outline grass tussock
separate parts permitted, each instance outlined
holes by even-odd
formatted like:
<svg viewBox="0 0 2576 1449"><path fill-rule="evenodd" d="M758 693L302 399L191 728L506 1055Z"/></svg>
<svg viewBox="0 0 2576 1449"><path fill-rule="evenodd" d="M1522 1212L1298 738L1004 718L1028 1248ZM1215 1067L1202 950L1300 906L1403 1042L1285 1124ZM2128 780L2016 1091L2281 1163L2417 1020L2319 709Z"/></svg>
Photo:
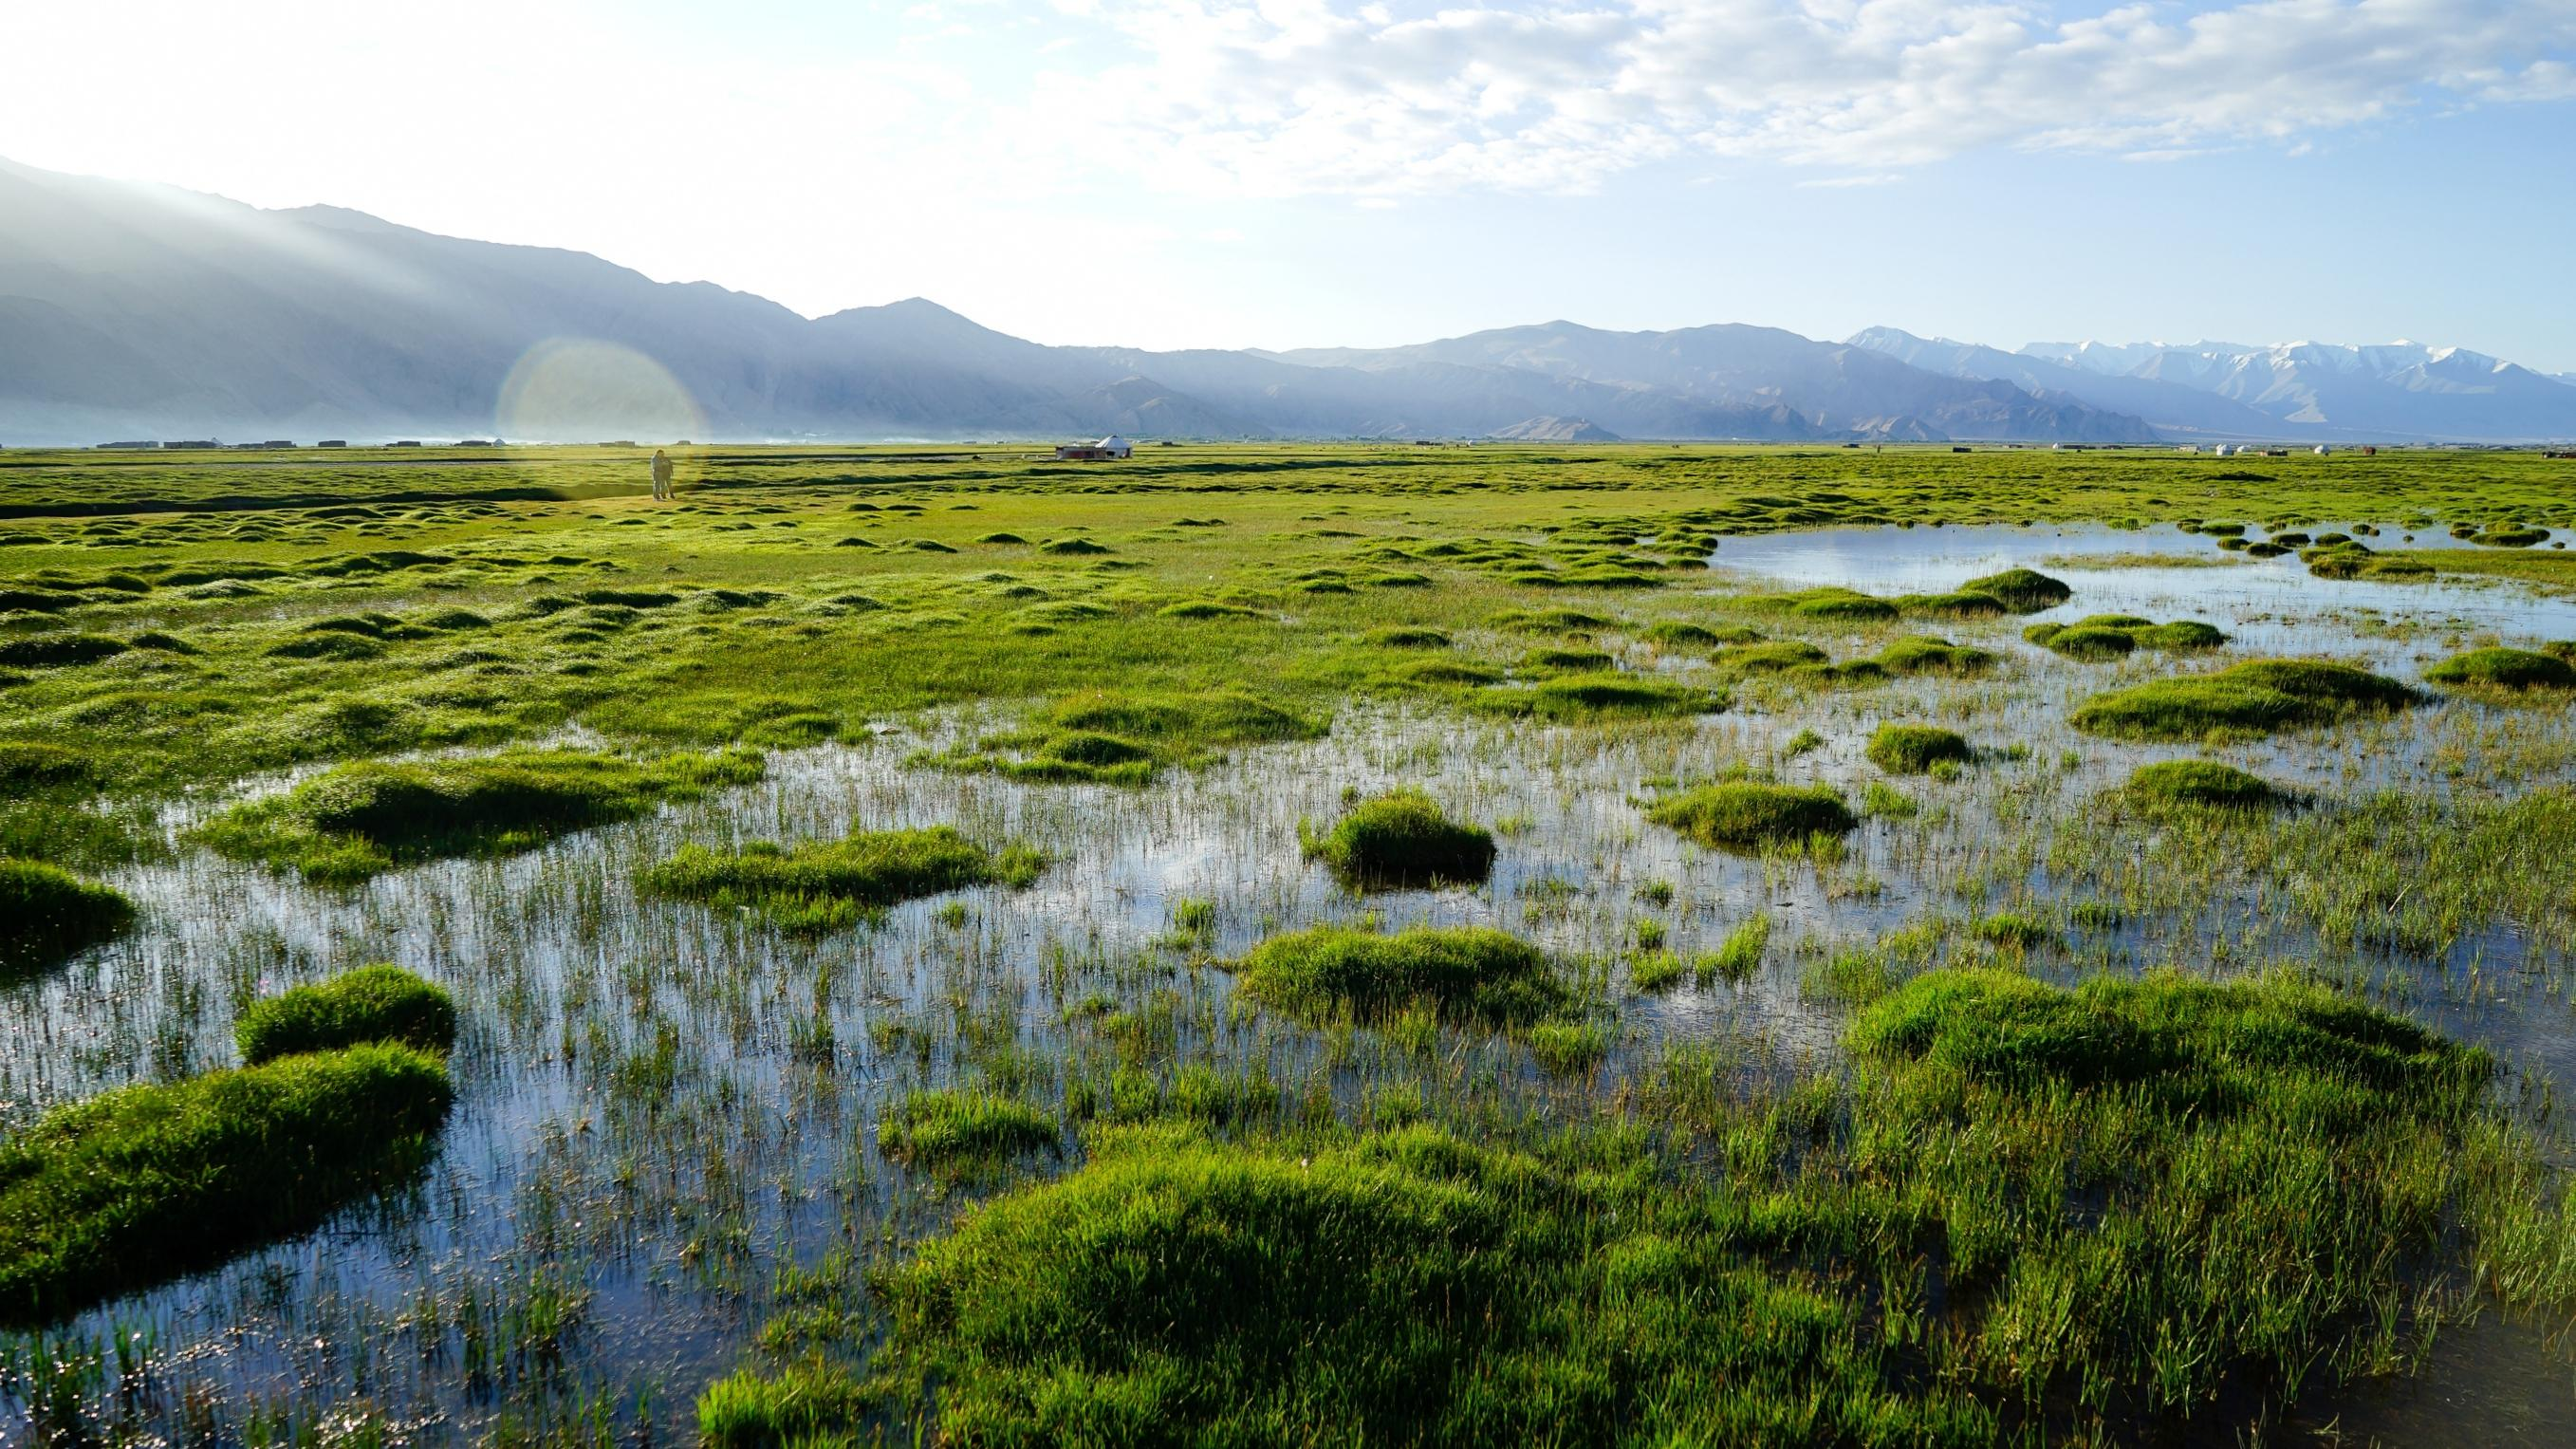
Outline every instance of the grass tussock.
<svg viewBox="0 0 2576 1449"><path fill-rule="evenodd" d="M1866 748L1867 759L1889 774L1921 775L1942 762L1966 763L1973 758L1973 751L1964 737L1954 731L1934 726L1887 723L1878 726Z"/></svg>
<svg viewBox="0 0 2576 1449"><path fill-rule="evenodd" d="M576 831L635 817L666 801L691 799L719 786L749 783L764 774L765 762L758 753L678 754L647 760L560 749L394 764L369 762L340 766L281 795L234 806L201 827L199 838L220 853L295 872L316 883L353 883L402 865L448 856L513 854Z"/></svg>
<svg viewBox="0 0 2576 1449"><path fill-rule="evenodd" d="M1494 714L1554 722L1575 723L1611 718L1672 717L1714 713L1727 707L1722 693L1666 681L1616 673L1566 675L1525 687L1487 688L1472 698L1476 706Z"/></svg>
<svg viewBox="0 0 2576 1449"><path fill-rule="evenodd" d="M784 931L816 934L857 925L904 901L995 882L1019 888L1032 884L1046 863L1038 852L1016 844L996 853L964 837L950 826L857 833L842 840L784 847L768 842L751 842L731 853L691 844L645 872L639 884L646 893L727 910L755 911Z"/></svg>
<svg viewBox="0 0 2576 1449"><path fill-rule="evenodd" d="M2224 763L2201 760L2162 761L2139 767L2121 789L2121 798L2132 807L2152 815L2187 810L2262 811L2289 803L2291 796L2260 777Z"/></svg>
<svg viewBox="0 0 2576 1449"><path fill-rule="evenodd" d="M2076 708L2070 719L2078 730L2119 738L2166 741L2255 737L2288 728L2329 724L2358 712L2396 710L2419 702L2415 691L2400 682L2347 665L2318 660L2268 659L2249 661L2216 672L2155 681L2096 696Z"/></svg>
<svg viewBox="0 0 2576 1449"><path fill-rule="evenodd" d="M295 1054L337 1050L364 1043L388 1042L443 1056L453 1047L458 1018L447 990L397 965L377 964L350 970L319 984L299 986L247 1006L236 1020L235 1037L244 1063L252 1066Z"/></svg>
<svg viewBox="0 0 2576 1449"><path fill-rule="evenodd" d="M1730 780L1700 786L1655 802L1647 811L1648 818L1710 848L1744 851L1802 843L1816 836L1840 836L1854 829L1860 821L1839 793L1826 785L1798 787L1748 780Z"/></svg>
<svg viewBox="0 0 2576 1449"><path fill-rule="evenodd" d="M1574 997L1556 965L1540 948L1513 935L1493 929L1414 927L1391 935L1337 926L1323 926L1267 938L1232 965L1242 990L1261 1001L1311 1023L1351 1020L1370 1025L1407 1011L1426 1010L1442 1021L1506 1029L1527 1028L1565 1017Z"/></svg>
<svg viewBox="0 0 2576 1449"><path fill-rule="evenodd" d="M2072 596L2072 588L2061 580L2025 567L2017 567L1994 574L1968 580L1961 587L1961 592L1983 594L1994 598L2013 613L2034 613L2067 602Z"/></svg>
<svg viewBox="0 0 2576 1449"><path fill-rule="evenodd" d="M129 1087L49 1112L31 1127L0 1144L0 1318L24 1324L51 1322L112 1295L208 1266L263 1240L309 1228L353 1198L404 1179L426 1162L452 1097L446 1070L436 1059L407 1047L381 1044L297 1056L168 1084Z"/></svg>
<svg viewBox="0 0 2576 1449"><path fill-rule="evenodd" d="M2438 662L2424 671L2425 680L2453 688L2498 692L2559 691L2576 690L2576 665L2549 653L2497 647L2470 650Z"/></svg>
<svg viewBox="0 0 2576 1449"><path fill-rule="evenodd" d="M45 862L0 857L0 980L50 968L78 950L124 933L134 921L134 906L121 892Z"/></svg>
<svg viewBox="0 0 2576 1449"><path fill-rule="evenodd" d="M2092 661L2117 659L2141 648L2181 652L2216 649L2228 642L2228 635L2203 621L2180 620L2162 624L2134 615L2094 615L2065 624L2051 622L2030 625L2022 634L2027 641L2070 658Z"/></svg>
<svg viewBox="0 0 2576 1449"><path fill-rule="evenodd" d="M1144 785L1164 766L1198 764L1223 747L1319 738L1326 727L1284 707L1235 691L1145 694L1087 691L1058 700L1016 732L981 740L970 748L916 757L915 763L949 770L988 771L1028 782Z"/></svg>
<svg viewBox="0 0 2576 1449"><path fill-rule="evenodd" d="M1489 875L1497 851L1491 832L1477 825L1451 820L1428 794L1417 789L1400 789L1356 805L1327 832L1316 834L1301 831L1307 856L1323 861L1342 880L1357 887L1462 885L1482 881Z"/></svg>
<svg viewBox="0 0 2576 1449"><path fill-rule="evenodd" d="M1063 1131L1055 1118L1020 1100L981 1088L948 1088L911 1091L881 1119L878 1128L878 1147L886 1157L915 1167L953 1175L989 1173L1021 1155L1056 1147Z"/></svg>

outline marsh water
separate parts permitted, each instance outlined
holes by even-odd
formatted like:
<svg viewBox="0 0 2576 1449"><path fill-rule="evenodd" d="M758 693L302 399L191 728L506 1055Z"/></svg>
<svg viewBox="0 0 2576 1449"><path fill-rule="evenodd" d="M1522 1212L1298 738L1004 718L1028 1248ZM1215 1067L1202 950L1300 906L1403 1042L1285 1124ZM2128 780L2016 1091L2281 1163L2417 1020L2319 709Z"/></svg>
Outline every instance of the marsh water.
<svg viewBox="0 0 2576 1449"><path fill-rule="evenodd" d="M876 1151L877 1111L909 1089L1093 1052L1080 1022L1087 997L1168 1021L1165 1052L1367 1098L1375 1052L1234 1008L1226 975L1169 946L1178 902L1213 902L1217 959L1279 929L1357 918L1502 925L1576 959L1617 962L1652 918L1678 953L1712 950L1743 919L1769 915L1776 945L1753 978L1644 996L1609 985L1621 1034L1599 1068L1553 1076L1498 1043L1444 1047L1451 1089L1578 1103L1666 1041L1729 1042L1749 1077L1832 1068L1845 1011L1805 979L1821 956L1928 920L2059 895L2045 845L2139 762L2207 751L2107 743L2071 732L2065 714L2089 693L2177 668L2171 657L2078 664L2021 642L2022 617L1943 630L2008 656L1998 677L1821 694L1748 687L1727 712L1678 726L1540 728L1393 705L1352 706L1319 741L1248 749L1142 788L1028 784L906 763L1011 721L972 713L882 723L871 736L772 755L766 780L510 857L407 868L353 890L315 889L182 843L189 826L245 791L170 811L171 860L110 875L143 909L142 929L0 999L0 1114L10 1123L104 1088L231 1065L233 1012L249 999L365 961L396 960L450 986L459 1000L458 1097L437 1158L413 1187L208 1273L101 1307L46 1340L57 1354L124 1341L140 1365L100 1411L139 1440L243 1439L262 1413L329 1403L417 1442L472 1440L503 1425L592 1421L638 1437L684 1440L694 1393L745 1356L781 1268L845 1249L896 1254L979 1192L915 1179ZM2293 559L2241 560L2170 528L1845 529L1724 539L1711 563L1724 586L1838 584L1881 593L1939 590L2013 564L2039 567L2074 585L2075 599L2038 620L2115 612L2212 621L2234 637L2219 659L2289 653L2349 658L2405 679L2468 643L2576 638L2576 605L2513 585L2381 584L2316 580ZM685 841L723 846L929 823L1039 845L1054 863L1031 889L982 888L895 908L873 926L800 941L742 915L638 898L637 874ZM1953 722L1990 756L1955 779L1903 782L1921 812L1865 823L1842 861L1801 863L1705 852L1646 822L1636 804L1658 786L1750 760L1855 792L1874 778L1861 746L1879 720ZM2312 1396L2291 1425L2406 1443L2559 1443L2576 1409L2566 1358L2534 1329L2491 1318L2444 1341L2422 1375ZM2576 1083L2576 1025L2555 950L2504 924L2472 931L2439 956L2360 951L2346 973L2551 1088ZM2233 748L2220 756L2316 791L2446 787L2576 755L2568 714L2448 700L2398 718ZM1337 815L1348 796L1412 782L1503 835L1486 888L1350 895L1300 855L1298 823ZM2105 924L2038 968L2067 977L2222 952L2233 970L2316 955L2314 932L2247 899ZM1632 667L1678 667L1632 648ZM1786 754L1801 729L1825 743Z"/></svg>

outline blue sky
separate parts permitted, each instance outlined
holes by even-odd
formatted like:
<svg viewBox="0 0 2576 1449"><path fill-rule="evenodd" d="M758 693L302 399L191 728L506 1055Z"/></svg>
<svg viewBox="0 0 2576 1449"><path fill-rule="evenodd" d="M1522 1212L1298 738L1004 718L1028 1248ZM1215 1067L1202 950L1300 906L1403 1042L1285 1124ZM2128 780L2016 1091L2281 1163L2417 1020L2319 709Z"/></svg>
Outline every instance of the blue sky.
<svg viewBox="0 0 2576 1449"><path fill-rule="evenodd" d="M1352 4L1334 0L1077 0L889 5L486 0L364 6L297 0L224 6L20 0L0 74L0 155L38 166L171 182L272 207L327 200L445 233L590 250L667 280L715 280L814 313L919 294L1038 340L1189 346L1382 344L1558 316L1619 328L1749 320L1834 337L1875 322L2013 347L2034 339L2420 340L2576 372L2576 4L2566 0L2305 0L2124 6L1924 0L1584 0L1562 5Z"/></svg>

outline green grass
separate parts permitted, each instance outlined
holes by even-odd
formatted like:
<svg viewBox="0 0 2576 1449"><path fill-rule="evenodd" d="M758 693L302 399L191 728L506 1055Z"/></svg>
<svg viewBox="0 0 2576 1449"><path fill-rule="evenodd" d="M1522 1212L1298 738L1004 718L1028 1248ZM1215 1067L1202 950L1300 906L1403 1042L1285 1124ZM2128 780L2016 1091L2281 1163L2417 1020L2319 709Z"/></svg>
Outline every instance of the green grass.
<svg viewBox="0 0 2576 1449"><path fill-rule="evenodd" d="M2159 680L2092 697L2073 712L2071 721L2078 730L2119 738L2168 741L2254 737L2288 728L2328 724L2358 712L2395 710L2419 702L2416 693L2405 684L2346 665L2320 660L2268 659L2244 662L2213 673Z"/></svg>
<svg viewBox="0 0 2576 1449"><path fill-rule="evenodd" d="M2268 809L2287 802L2288 796L2265 780L2237 768L2213 761L2184 760L2158 762L2139 767L2122 788L2123 797L2133 806L2150 812L2169 811L2176 807L2244 811Z"/></svg>
<svg viewBox="0 0 2576 1449"><path fill-rule="evenodd" d="M2016 567L1999 573L1968 580L1961 587L1960 592L1990 595L2013 613L2032 613L2064 603L2072 597L2072 589L2061 580L2024 567Z"/></svg>
<svg viewBox="0 0 2576 1449"><path fill-rule="evenodd" d="M1656 801L1647 811L1648 819L1676 830L1703 846L1742 851L1802 843L1814 835L1841 836L1860 823L1838 792L1827 786L1796 787L1737 779L1705 785Z"/></svg>
<svg viewBox="0 0 2576 1449"><path fill-rule="evenodd" d="M2424 671L2426 680L2451 687L2504 692L2576 690L2576 666L2552 654L2499 647L2473 649L2440 661Z"/></svg>
<svg viewBox="0 0 2576 1449"><path fill-rule="evenodd" d="M283 794L235 806L201 827L199 839L224 854L295 872L316 883L349 883L418 861L450 856L515 854L572 832L635 817L666 801L694 798L715 787L756 781L766 768L760 755L741 751L712 756L681 754L645 760L559 749L395 764L363 763L338 767Z"/></svg>
<svg viewBox="0 0 2576 1449"><path fill-rule="evenodd" d="M976 1444L1167 1441L1992 1444L2188 1434L2229 1420L2221 1397L2251 1391L2282 1399L2378 1360L2432 1265L2513 1260L2515 1219L2498 1213L2485 1055L2312 985L2282 977L2219 985L2169 975L2062 990L2011 972L1954 969L1915 977L1862 1010L1847 1037L1861 1070L1846 1093L1738 1107L1688 1092L1689 1054L1647 1095L1722 1142L1725 1173L1680 1172L1655 1134L1612 1127L1557 1129L1480 1143L1432 1124L1225 1143L1173 1123L1099 1131L1080 1170L996 1198L881 1280L892 1336L863 1371L828 1371L817 1360L723 1381L701 1405L716 1443L783 1443L790 1434L856 1432L869 1416L928 1401L945 1437Z"/></svg>
<svg viewBox="0 0 2576 1449"><path fill-rule="evenodd" d="M1965 763L1974 757L1966 738L1953 731L1938 727L1887 722L1877 726L1865 751L1871 762L1891 774L1915 775L1926 773L1941 761Z"/></svg>
<svg viewBox="0 0 2576 1449"><path fill-rule="evenodd" d="M1479 826L1450 820L1427 794L1415 789L1401 789L1354 806L1327 832L1305 836L1305 853L1326 863L1343 881L1358 886L1415 886L1480 882L1488 876L1497 850L1490 832Z"/></svg>
<svg viewBox="0 0 2576 1449"><path fill-rule="evenodd" d="M1628 717L1683 716L1720 712L1726 707L1726 695L1716 691L1626 674L1578 674L1545 680L1525 688L1487 688L1474 696L1477 706L1491 713L1553 722L1572 723Z"/></svg>
<svg viewBox="0 0 2576 1449"><path fill-rule="evenodd" d="M960 835L952 826L861 832L839 841L811 842L790 848L754 841L731 853L691 844L645 872L638 883L646 894L701 904L722 911L753 911L785 931L816 934L855 926L904 901L994 882L1022 888L1034 882L1046 862L1035 850L1015 844L997 853Z"/></svg>
<svg viewBox="0 0 2576 1449"><path fill-rule="evenodd" d="M0 1145L0 1318L29 1325L57 1320L104 1298L210 1266L261 1241L308 1229L348 1201L403 1180L426 1162L452 1096L446 1072L434 1058L400 1045L369 1045L291 1057L169 1084L128 1087L53 1111Z"/></svg>
<svg viewBox="0 0 2576 1449"><path fill-rule="evenodd" d="M881 1119L878 1128L878 1147L885 1156L915 1167L952 1174L990 1172L1018 1156L1056 1146L1063 1130L1054 1118L1020 1100L979 1088L944 1088L909 1092Z"/></svg>
<svg viewBox="0 0 2576 1449"><path fill-rule="evenodd" d="M81 949L119 935L131 926L136 912L123 893L44 862L0 857L0 980L46 970Z"/></svg>
<svg viewBox="0 0 2576 1449"><path fill-rule="evenodd" d="M1231 966L1243 991L1306 1022L1349 1020L1372 1025L1408 1010L1427 1010L1446 1022L1522 1029L1567 1013L1574 998L1557 965L1538 946L1495 929L1416 927L1392 934L1334 926L1322 926L1266 938Z"/></svg>
<svg viewBox="0 0 2576 1449"><path fill-rule="evenodd" d="M245 1006L236 1020L235 1036L244 1064L255 1066L287 1055L336 1050L369 1042L391 1042L443 1057L453 1045L458 1022L448 991L397 965L377 964L344 972L323 983L296 987Z"/></svg>

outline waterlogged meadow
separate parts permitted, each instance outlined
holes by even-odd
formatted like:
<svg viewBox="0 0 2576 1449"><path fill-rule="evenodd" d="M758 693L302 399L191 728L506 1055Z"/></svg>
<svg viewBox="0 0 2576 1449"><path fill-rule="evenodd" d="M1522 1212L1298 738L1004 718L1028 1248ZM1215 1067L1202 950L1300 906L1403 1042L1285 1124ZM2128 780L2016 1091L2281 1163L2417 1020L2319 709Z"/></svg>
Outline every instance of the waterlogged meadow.
<svg viewBox="0 0 2576 1449"><path fill-rule="evenodd" d="M2576 608L2569 464L2489 453L2225 460L2155 454L1634 448L1146 448L1131 465L1061 466L1011 451L684 450L680 500L650 501L639 461L592 449L190 461L0 453L0 1439L41 1443L1561 1443L2551 1442L2576 1409L2576 1252L2556 1098L2576 1059Z"/></svg>

